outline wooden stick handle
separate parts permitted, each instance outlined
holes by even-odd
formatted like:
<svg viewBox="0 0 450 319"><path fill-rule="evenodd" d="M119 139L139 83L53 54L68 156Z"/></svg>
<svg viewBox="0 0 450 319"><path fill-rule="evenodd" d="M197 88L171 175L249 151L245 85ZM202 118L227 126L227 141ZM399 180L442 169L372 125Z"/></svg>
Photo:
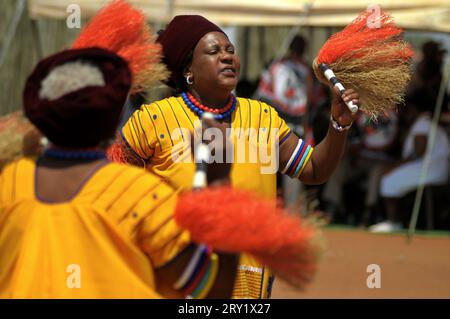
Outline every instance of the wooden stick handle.
<svg viewBox="0 0 450 319"><path fill-rule="evenodd" d="M325 76L334 86L338 88L341 93L341 95L344 93L345 89L341 82L337 79L333 71L329 68L327 64L323 63L322 63L318 65ZM358 107L351 101L347 101L349 102L344 102L352 113L356 113L358 111Z"/></svg>

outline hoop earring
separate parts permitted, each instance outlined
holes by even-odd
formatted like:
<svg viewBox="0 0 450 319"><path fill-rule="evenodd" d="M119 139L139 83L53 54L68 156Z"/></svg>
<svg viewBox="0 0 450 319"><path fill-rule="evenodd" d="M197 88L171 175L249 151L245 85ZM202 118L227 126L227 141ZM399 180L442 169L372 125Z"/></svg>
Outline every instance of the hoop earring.
<svg viewBox="0 0 450 319"><path fill-rule="evenodd" d="M186 81L188 85L192 85L193 84L192 75L188 75L187 77L186 75Z"/></svg>

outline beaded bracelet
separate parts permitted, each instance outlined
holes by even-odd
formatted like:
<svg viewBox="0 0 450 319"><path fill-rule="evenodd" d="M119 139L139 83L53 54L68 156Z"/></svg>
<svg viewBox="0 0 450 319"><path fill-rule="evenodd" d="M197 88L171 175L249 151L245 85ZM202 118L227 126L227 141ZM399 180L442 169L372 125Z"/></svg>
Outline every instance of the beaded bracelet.
<svg viewBox="0 0 450 319"><path fill-rule="evenodd" d="M341 125L332 117L334 116L330 115L330 121L334 129L339 132L342 132L350 129L352 125L352 123L348 125L344 126L345 125Z"/></svg>
<svg viewBox="0 0 450 319"><path fill-rule="evenodd" d="M186 296L192 295L192 294L201 283L203 278L206 276L209 268L210 263L210 259L211 253L209 253L207 258L205 258L205 260L199 269L199 271L194 275L193 279L187 286L183 288L183 291Z"/></svg>
<svg viewBox="0 0 450 319"><path fill-rule="evenodd" d="M199 245L197 248L188 264L183 273L173 286L174 289L179 290L183 288L189 281L195 272L196 267L197 268L203 254L207 251L207 247L204 245Z"/></svg>
<svg viewBox="0 0 450 319"><path fill-rule="evenodd" d="M311 156L314 148L307 144L300 138L296 147L282 172L282 173L287 175L293 178L298 178L301 174L309 160Z"/></svg>
<svg viewBox="0 0 450 319"><path fill-rule="evenodd" d="M217 254L212 252L211 248L205 245L199 245L195 251L182 274L173 286L174 289L183 291L184 295L189 299L195 298L201 299L206 297L210 291L217 277L219 266L219 258Z"/></svg>
<svg viewBox="0 0 450 319"><path fill-rule="evenodd" d="M219 258L216 253L212 253L211 256L209 265L208 270L198 287L194 291L190 296L190 297L198 299L204 299L208 294L211 290L214 283L217 277L219 266Z"/></svg>
<svg viewBox="0 0 450 319"><path fill-rule="evenodd" d="M195 288L198 283L199 278L203 276L207 269L208 264L210 259L211 251L208 247L204 247L207 248L203 250L201 256L196 265L188 280L180 289L181 290L186 291L190 291Z"/></svg>

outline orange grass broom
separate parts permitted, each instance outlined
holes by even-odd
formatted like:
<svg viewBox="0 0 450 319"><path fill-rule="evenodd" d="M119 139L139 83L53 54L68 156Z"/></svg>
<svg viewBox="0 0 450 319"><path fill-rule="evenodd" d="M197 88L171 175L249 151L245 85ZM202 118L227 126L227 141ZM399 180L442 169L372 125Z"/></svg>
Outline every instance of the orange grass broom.
<svg viewBox="0 0 450 319"><path fill-rule="evenodd" d="M83 29L71 48L98 47L112 51L125 59L128 63L133 75L133 84L131 89L131 93L142 92L147 92L160 81L166 80L169 74L163 63L161 63L162 53L161 45L155 42L156 38L152 36L151 31L146 23L146 19L143 13L122 0L115 0L98 12Z"/></svg>
<svg viewBox="0 0 450 319"><path fill-rule="evenodd" d="M247 191L237 190L230 187L214 187L187 193L180 195L179 203L176 210L175 218L180 227L188 230L193 241L211 246L214 250L232 253L246 253L253 256L269 268L278 276L298 288L303 288L313 277L322 250L322 242L319 230L309 221L303 220L291 214L287 214L283 209L277 208L274 201L264 200Z"/></svg>
<svg viewBox="0 0 450 319"><path fill-rule="evenodd" d="M380 10L379 14L368 11L363 12L343 30L333 35L322 47L313 63L313 67L317 77L321 82L335 86L342 92L347 88L352 88L360 94L361 110L374 119L388 108L393 108L403 102L403 96L405 88L411 77L411 59L413 52L410 45L401 39L403 30L397 27L389 14ZM351 101L346 104L352 112L356 112L358 108Z"/></svg>
<svg viewBox="0 0 450 319"><path fill-rule="evenodd" d="M38 131L28 120L23 114L21 110L16 112L0 117L0 169L9 163L14 161L23 156L39 156L42 147L41 142L42 136Z"/></svg>

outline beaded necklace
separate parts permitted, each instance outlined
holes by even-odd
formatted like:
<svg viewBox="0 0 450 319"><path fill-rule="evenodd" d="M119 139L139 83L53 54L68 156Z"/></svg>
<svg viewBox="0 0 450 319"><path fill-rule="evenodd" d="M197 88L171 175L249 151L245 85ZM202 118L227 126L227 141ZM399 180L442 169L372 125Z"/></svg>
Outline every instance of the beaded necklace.
<svg viewBox="0 0 450 319"><path fill-rule="evenodd" d="M53 148L51 148L44 151L44 155L53 158L64 160L88 160L105 159L106 155L105 151L96 149L97 150L68 150Z"/></svg>
<svg viewBox="0 0 450 319"><path fill-rule="evenodd" d="M215 120L222 120L231 116L236 107L236 97L232 94L230 94L230 98L226 106L220 109L216 109L205 106L198 102L192 94L184 92L181 95L186 105L195 113L200 117L201 117L203 113L207 112L212 113Z"/></svg>

